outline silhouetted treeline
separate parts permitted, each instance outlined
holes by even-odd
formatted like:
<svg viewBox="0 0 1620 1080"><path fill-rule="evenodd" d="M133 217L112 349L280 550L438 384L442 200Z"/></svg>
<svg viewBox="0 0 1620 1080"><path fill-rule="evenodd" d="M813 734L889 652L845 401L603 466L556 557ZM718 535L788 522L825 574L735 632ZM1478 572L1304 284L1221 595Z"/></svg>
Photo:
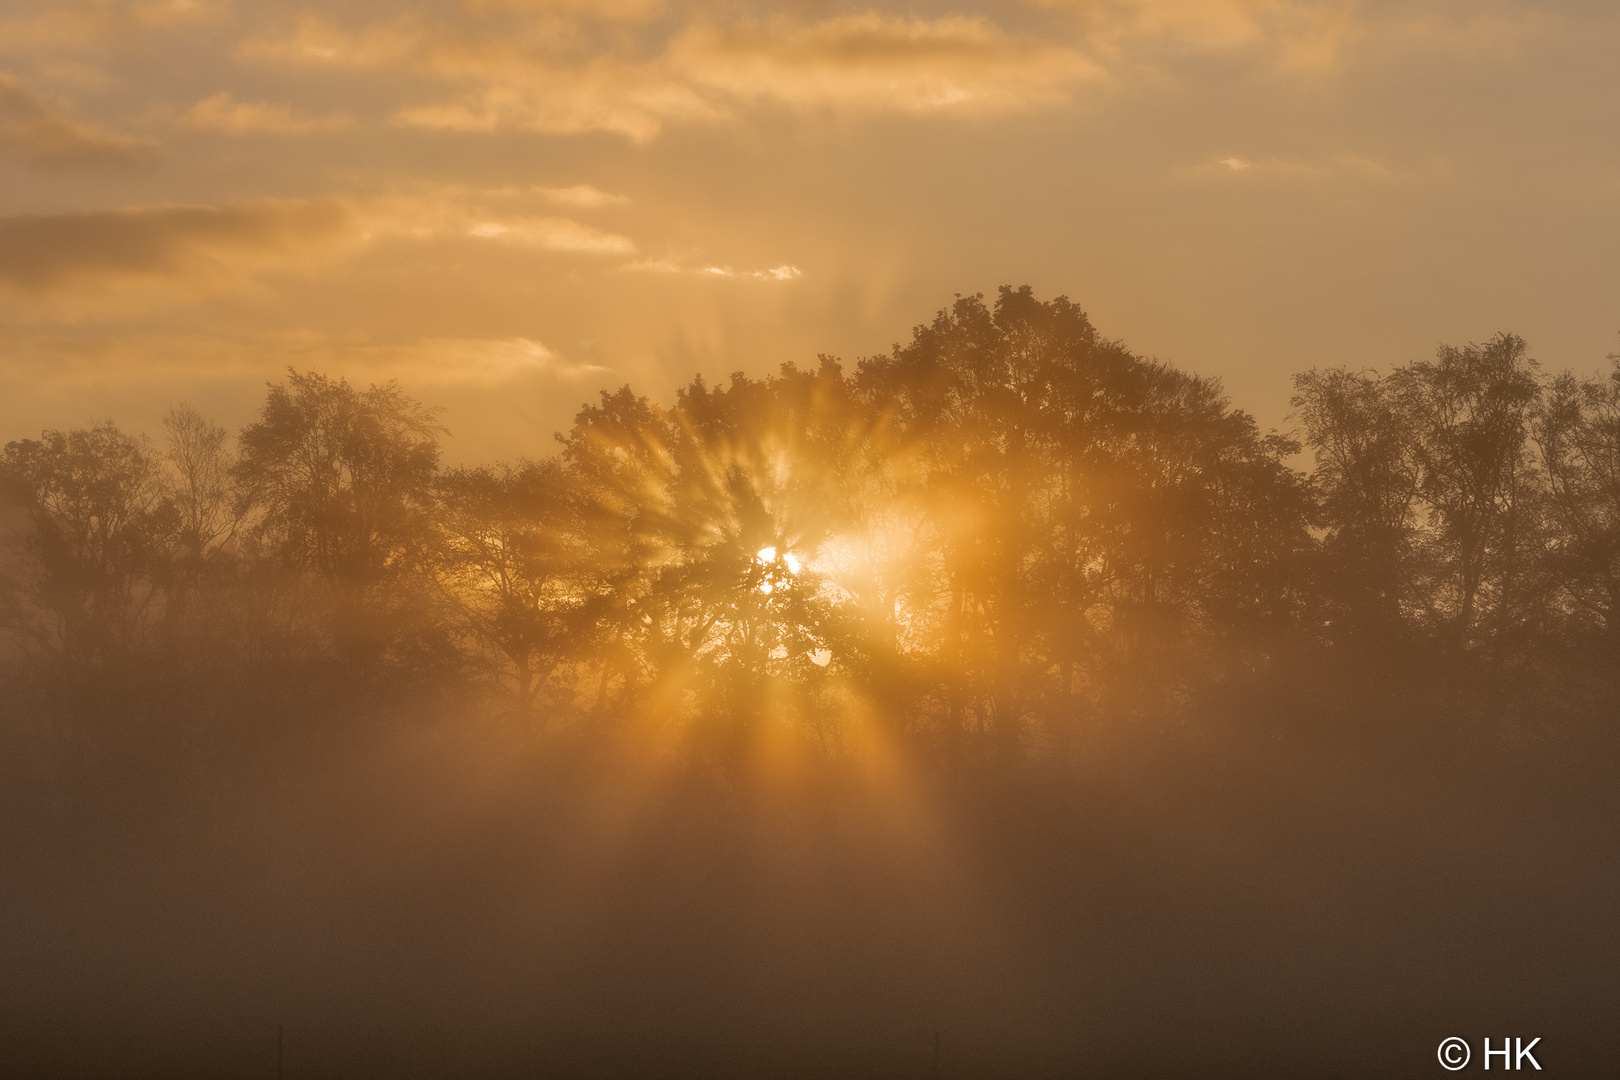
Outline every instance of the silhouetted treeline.
<svg viewBox="0 0 1620 1080"><path fill-rule="evenodd" d="M439 415L389 385L362 390L323 375L291 372L235 438L185 405L172 410L156 442L105 424L5 446L4 663L41 707L95 685L154 695L390 689L481 691L554 729L615 731L649 720L715 762L740 752L764 725L780 724L836 755L859 717L954 761L1062 760L1104 723L1185 717L1195 704L1267 683L1369 685L1447 722L1485 716L1537 728L1594 717L1613 702L1620 651L1620 371L1599 381L1544 377L1510 334L1378 374L1335 369L1297 375L1296 416L1316 465L1308 475L1291 465L1301 446L1231 407L1218 386L1105 340L1069 300L1039 302L1027 288L958 300L904 345L846 371L837 361L712 388L698 377L666 408L625 387L582 409L553 457L474 468L441 468Z"/></svg>
<svg viewBox="0 0 1620 1080"><path fill-rule="evenodd" d="M1005 288L993 304L963 297L886 356L686 387L667 405L623 388L582 409L549 457L473 468L444 468L442 416L398 390L291 371L237 434L180 405L151 439L104 425L7 443L0 466L0 1074L22 1077L950 1077L1430 1076L1443 1037L1542 1037L1540 1063L1571 1075L1612 1075L1620 818L1613 781L1620 696L1620 378L1545 377L1509 334L1387 371L1315 370L1297 377L1293 437L1265 433L1216 386L1100 337L1078 306Z"/></svg>

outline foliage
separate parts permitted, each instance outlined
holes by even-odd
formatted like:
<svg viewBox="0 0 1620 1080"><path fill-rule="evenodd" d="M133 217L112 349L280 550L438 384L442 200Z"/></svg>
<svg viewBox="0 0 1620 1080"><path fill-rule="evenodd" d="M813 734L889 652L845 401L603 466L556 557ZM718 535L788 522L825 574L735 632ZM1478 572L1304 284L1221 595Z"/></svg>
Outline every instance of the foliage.
<svg viewBox="0 0 1620 1080"><path fill-rule="evenodd" d="M125 663L162 603L166 557L180 529L179 514L165 484L158 459L144 439L133 438L107 423L85 430L44 432L39 439L8 443L0 463L33 525L25 544L33 568L14 591L13 624L25 638L72 671Z"/></svg>
<svg viewBox="0 0 1620 1080"><path fill-rule="evenodd" d="M319 374L289 372L236 440L186 405L170 412L165 453L108 425L8 444L2 465L16 521L4 593L9 639L40 663L80 672L139 662L149 671L281 686L330 668L336 685L486 690L549 727L668 740L725 767L782 733L837 756L865 724L966 768L1070 758L1100 732L1127 722L1179 723L1250 687L1304 685L1352 654L1383 683L1461 714L1534 698L1582 656L1588 706L1612 693L1620 585L1620 370L1604 381L1541 377L1521 339L1505 334L1379 375L1332 368L1296 376L1294 406L1316 466L1308 476L1289 465L1303 446L1231 407L1219 386L1104 339L1068 299L1041 301L1026 287L960 298L886 355L710 384L697 377L665 408L623 387L582 408L548 460L440 470L438 416L391 384L362 390Z"/></svg>

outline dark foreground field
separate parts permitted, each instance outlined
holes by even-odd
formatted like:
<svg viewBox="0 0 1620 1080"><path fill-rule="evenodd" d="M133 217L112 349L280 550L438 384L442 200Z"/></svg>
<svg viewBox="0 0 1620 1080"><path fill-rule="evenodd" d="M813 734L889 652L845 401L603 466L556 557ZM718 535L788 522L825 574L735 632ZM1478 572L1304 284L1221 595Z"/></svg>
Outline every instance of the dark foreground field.
<svg viewBox="0 0 1620 1080"><path fill-rule="evenodd" d="M1440 1075L1442 1040L1522 1045L1553 1076L1620 1076L1620 784L1620 362L1598 379L1544 373L1511 333L1377 373L1316 368L1294 379L1303 445L1231 405L1217 383L1128 351L1069 301L1006 286L993 303L962 296L887 355L684 387L667 408L625 386L582 408L551 458L442 469L438 411L384 386L290 371L236 436L184 405L168 415L164 447L110 424L9 442L0 453L0 1075L54 1079L589 1077L1391 1077Z"/></svg>
<svg viewBox="0 0 1620 1080"><path fill-rule="evenodd" d="M12 1077L276 1077L295 1078L425 1077L1432 1076L1443 1037L1480 1038L1541 1037L1535 1055L1549 1076L1602 1076L1618 1072L1620 820L1612 754L1503 736L1410 737L1370 719L1325 743L1310 716L1146 733L1097 733L1060 766L1004 771L914 763L875 744L837 766L767 752L735 776L430 708L341 717L334 711L292 723L240 714L228 737L147 715L91 740L64 723L8 721L0 850L0 1072Z"/></svg>

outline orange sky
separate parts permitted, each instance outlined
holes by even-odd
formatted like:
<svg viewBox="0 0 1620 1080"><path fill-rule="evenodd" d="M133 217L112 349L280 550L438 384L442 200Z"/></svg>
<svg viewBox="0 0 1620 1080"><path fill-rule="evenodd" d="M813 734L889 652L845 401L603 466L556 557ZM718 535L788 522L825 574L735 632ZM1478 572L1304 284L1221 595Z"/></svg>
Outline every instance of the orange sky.
<svg viewBox="0 0 1620 1080"><path fill-rule="evenodd" d="M1046 0L894 6L558 0L298 4L273 0L9 0L0 7L0 441L105 418L149 430L172 402L189 399L232 426L249 419L267 380L291 365L368 382L394 376L423 400L445 404L453 460L541 453L583 400L624 381L664 398L686 378L882 351L956 294L1019 282L1081 302L1103 333L1181 366L1222 377L1236 400L1269 424L1285 423L1290 373L1318 363L1385 367L1506 329L1523 335L1546 366L1593 371L1620 342L1620 11L1610 2L1517 3L1494 0Z"/></svg>

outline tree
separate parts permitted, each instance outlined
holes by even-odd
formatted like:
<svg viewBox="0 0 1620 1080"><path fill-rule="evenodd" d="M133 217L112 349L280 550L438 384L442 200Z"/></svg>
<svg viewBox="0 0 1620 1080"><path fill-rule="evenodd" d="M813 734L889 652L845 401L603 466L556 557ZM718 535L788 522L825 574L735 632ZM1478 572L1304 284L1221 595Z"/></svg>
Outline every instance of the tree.
<svg viewBox="0 0 1620 1080"><path fill-rule="evenodd" d="M1390 381L1410 430L1419 491L1429 513L1440 597L1451 596L1449 619L1453 645L1463 649L1473 642L1487 621L1500 634L1512 617L1528 570L1525 545L1532 540L1535 474L1528 451L1530 419L1539 398L1539 386L1523 340L1503 332L1482 346L1441 346L1433 362L1417 362L1396 370ZM1494 619L1480 617L1481 597L1488 599Z"/></svg>
<svg viewBox="0 0 1620 1080"><path fill-rule="evenodd" d="M757 382L736 374L727 388L710 388L699 378L679 393L675 408L661 411L625 388L582 410L563 442L562 473L585 547L593 553L594 581L580 580L601 633L600 705L613 684L630 711L687 715L706 753L725 760L735 756L757 725L768 689L799 691L820 679L822 666L810 658L827 649L831 618L808 561L842 511L835 477L842 475L827 424L846 400L835 364L812 374L785 367L778 378ZM841 663L855 660L854 649L840 651Z"/></svg>
<svg viewBox="0 0 1620 1080"><path fill-rule="evenodd" d="M259 512L253 534L289 565L350 583L373 583L418 561L425 549L439 452L436 413L402 394L395 382L357 392L344 380L289 370L287 385L271 385L259 419L240 436L241 456L235 471L246 502Z"/></svg>
<svg viewBox="0 0 1620 1080"><path fill-rule="evenodd" d="M565 666L591 648L593 635L587 617L592 594L581 573L585 559L556 461L452 470L439 481L440 571L467 628L485 654L495 657L513 683L518 706L525 713Z"/></svg>
<svg viewBox="0 0 1620 1080"><path fill-rule="evenodd" d="M306 575L326 592L326 622L338 651L360 667L370 666L393 646L423 645L442 631L423 618L428 599L424 590L433 534L431 525L441 429L436 412L405 396L393 382L358 392L344 380L289 371L286 385L271 385L259 419L242 431L235 475L241 494L240 511L252 514L251 538L261 552L295 575Z"/></svg>
<svg viewBox="0 0 1620 1080"><path fill-rule="evenodd" d="M229 435L225 428L208 420L187 402L170 409L162 424L167 436L166 458L174 473L174 501L179 517L180 544L196 560L214 551L233 536L240 522L232 474L234 464L228 450Z"/></svg>
<svg viewBox="0 0 1620 1080"><path fill-rule="evenodd" d="M1217 385L1144 359L1099 336L1082 310L1064 298L1042 303L1026 288L1002 288L993 309L976 296L962 298L886 356L863 361L857 381L869 407L892 414L897 499L915 512L913 564L920 571L904 599L909 623L926 625L915 646L936 672L945 734L968 731L984 739L993 758L1012 758L1027 735L1072 733L1076 717L1094 708L1158 708L1192 677L1197 653L1220 636L1289 618L1300 586L1287 567L1309 546L1302 479L1282 462L1294 447L1285 439L1261 436L1251 417L1230 409Z"/></svg>
<svg viewBox="0 0 1620 1080"><path fill-rule="evenodd" d="M1535 433L1550 485L1550 503L1558 531L1548 559L1580 622L1597 626L1613 640L1620 640L1620 356L1614 356L1608 377L1582 381L1567 373L1554 380L1535 421Z"/></svg>
<svg viewBox="0 0 1620 1080"><path fill-rule="evenodd" d="M1412 431L1393 385L1371 373L1329 368L1295 375L1293 404L1314 453L1316 467L1311 480L1323 526L1328 567L1323 600L1335 624L1341 624L1345 636L1376 641L1397 638L1412 583L1419 476Z"/></svg>
<svg viewBox="0 0 1620 1080"><path fill-rule="evenodd" d="M179 517L160 463L145 439L128 435L109 422L90 429L44 432L39 439L8 443L0 460L11 487L18 492L33 526L27 543L32 565L13 616L27 637L72 669L83 670L128 662L143 644L145 628L163 606L169 556L179 528Z"/></svg>

